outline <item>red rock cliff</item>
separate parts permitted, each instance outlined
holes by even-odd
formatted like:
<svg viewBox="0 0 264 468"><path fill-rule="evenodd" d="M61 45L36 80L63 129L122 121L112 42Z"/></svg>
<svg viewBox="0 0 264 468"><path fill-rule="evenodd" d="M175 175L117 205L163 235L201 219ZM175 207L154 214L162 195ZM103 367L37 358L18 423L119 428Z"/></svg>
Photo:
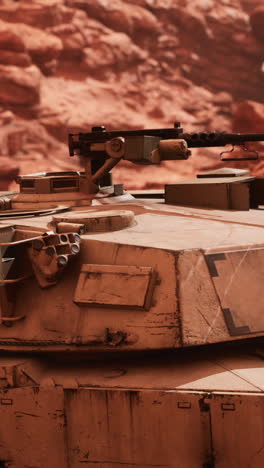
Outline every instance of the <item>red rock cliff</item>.
<svg viewBox="0 0 264 468"><path fill-rule="evenodd" d="M237 131L264 131L263 100L263 66L264 38L263 31L264 9L260 0L32 0L0 0L0 154L2 187L7 185L17 172L70 169L79 163L69 158L65 142L68 131L89 131L92 125L104 125L110 129L167 126L178 120L188 130L231 130L233 125ZM165 163L161 168L140 168L130 165L115 170L117 181L123 180L127 187L153 186L190 175L197 171L218 164L218 150L196 151L188 162ZM258 162L255 172L262 171L262 164Z"/></svg>

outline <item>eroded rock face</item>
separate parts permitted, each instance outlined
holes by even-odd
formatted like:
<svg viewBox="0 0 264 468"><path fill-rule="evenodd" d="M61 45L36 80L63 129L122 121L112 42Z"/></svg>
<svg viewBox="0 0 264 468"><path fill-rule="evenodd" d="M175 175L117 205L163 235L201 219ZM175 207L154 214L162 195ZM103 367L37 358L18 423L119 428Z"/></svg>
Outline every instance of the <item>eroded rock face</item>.
<svg viewBox="0 0 264 468"><path fill-rule="evenodd" d="M4 50L8 51L11 51L15 53L22 53L25 51L25 47L24 42L14 31L10 30L10 25L2 21L0 21L0 48L3 52Z"/></svg>
<svg viewBox="0 0 264 468"><path fill-rule="evenodd" d="M15 32L19 37L23 39L25 50L30 57L33 63L38 66L43 73L53 73L57 64L57 60L61 52L62 48L62 44L61 40L57 37L53 35L34 27L25 24L17 23L9 25L9 30ZM52 63L52 68L50 71L50 66Z"/></svg>
<svg viewBox="0 0 264 468"><path fill-rule="evenodd" d="M27 67L31 64L31 60L29 56L26 51L24 42L17 32L18 31L13 31L10 25L0 20L0 64L21 66L22 67Z"/></svg>
<svg viewBox="0 0 264 468"><path fill-rule="evenodd" d="M78 7L86 11L87 15L96 19L104 24L112 30L125 33L133 37L139 33L155 35L160 33L161 29L160 23L157 17L147 9L143 8L134 2L132 6L129 2L124 2L121 0L99 0L95 1L91 0L83 1L74 1L69 0L67 5Z"/></svg>
<svg viewBox="0 0 264 468"><path fill-rule="evenodd" d="M13 161L8 157L0 157L0 166L1 164L0 173L0 191L7 191L11 183L15 180L19 173L19 168L18 164L14 161Z"/></svg>
<svg viewBox="0 0 264 468"><path fill-rule="evenodd" d="M19 172L26 173L42 171L63 170L72 170L78 168L78 162L72 159L64 157L67 152L67 148L65 144L59 142L47 132L43 126L36 121L31 121L20 119L18 120L12 112L0 110L0 190L6 189L8 184L17 176ZM5 188L3 188L3 180L6 180Z"/></svg>
<svg viewBox="0 0 264 468"><path fill-rule="evenodd" d="M31 106L39 103L40 95L40 77L41 75L39 69L34 65L24 68L12 65L0 65L0 104L8 105Z"/></svg>
<svg viewBox="0 0 264 468"><path fill-rule="evenodd" d="M10 0L2 0L0 4L0 17L7 22L23 23L40 28L44 28L58 24L62 22L67 18L68 19L64 6L64 0L24 0L20 1Z"/></svg>
<svg viewBox="0 0 264 468"><path fill-rule="evenodd" d="M254 10L256 8L264 4L262 0L240 0L241 4L241 5L245 11L249 14L251 14Z"/></svg>
<svg viewBox="0 0 264 468"><path fill-rule="evenodd" d="M253 33L257 40L259 40L261 44L262 43L264 49L264 27L263 29L264 21L264 7L262 4L262 6L255 8L251 14L250 18L250 22L252 30Z"/></svg>
<svg viewBox="0 0 264 468"><path fill-rule="evenodd" d="M233 126L237 131L263 131L262 113L263 87L264 38L263 33L264 10L262 0L155 0L0 0L0 107L0 118L5 135L13 134L6 141L13 141L2 154L3 159L12 154L12 159L21 172L71 168L79 162L69 158L65 144L68 131L89 131L91 126L104 125L109 129L126 128L167 127L180 120L186 131L211 130L231 131L234 112ZM178 178L192 175L200 169L205 169L218 164L218 149L195 151L191 161L165 164L160 168L140 168L127 164L115 170L117 180L124 178L129 187L147 185L152 187ZM12 122L6 123L8 112L12 112ZM246 128L253 122L252 130ZM31 134L34 142L29 144Z"/></svg>

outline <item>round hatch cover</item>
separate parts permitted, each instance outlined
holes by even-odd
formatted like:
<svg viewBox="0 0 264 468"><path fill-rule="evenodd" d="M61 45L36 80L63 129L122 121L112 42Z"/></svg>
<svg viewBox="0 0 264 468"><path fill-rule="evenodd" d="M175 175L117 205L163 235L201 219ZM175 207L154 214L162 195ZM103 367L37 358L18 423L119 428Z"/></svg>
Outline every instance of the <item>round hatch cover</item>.
<svg viewBox="0 0 264 468"><path fill-rule="evenodd" d="M59 215L53 216L53 224L64 223L71 223L84 225L86 232L103 232L119 230L123 229L130 226L134 224L134 212L127 210L109 210L107 211L95 211L85 212L81 211L77 212L76 211L72 212L62 213Z"/></svg>

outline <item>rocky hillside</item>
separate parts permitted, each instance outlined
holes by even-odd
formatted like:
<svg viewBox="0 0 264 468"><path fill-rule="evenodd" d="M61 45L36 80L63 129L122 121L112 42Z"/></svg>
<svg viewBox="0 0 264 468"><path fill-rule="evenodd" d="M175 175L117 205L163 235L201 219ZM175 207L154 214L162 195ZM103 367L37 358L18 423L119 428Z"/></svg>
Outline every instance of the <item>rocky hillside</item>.
<svg viewBox="0 0 264 468"><path fill-rule="evenodd" d="M78 161L69 158L65 144L68 131L89 131L92 125L105 125L108 129L170 126L175 120L180 121L186 130L215 130L264 131L263 79L264 75L264 9L262 0L27 0L0 0L0 168L1 188L5 188L16 174L44 170L62 170L78 167ZM118 167L115 171L115 181L123 180L127 187L154 186L188 176L198 171L218 164L218 150L196 151L188 162L163 163L161 168ZM253 170L258 173L263 169L260 161Z"/></svg>

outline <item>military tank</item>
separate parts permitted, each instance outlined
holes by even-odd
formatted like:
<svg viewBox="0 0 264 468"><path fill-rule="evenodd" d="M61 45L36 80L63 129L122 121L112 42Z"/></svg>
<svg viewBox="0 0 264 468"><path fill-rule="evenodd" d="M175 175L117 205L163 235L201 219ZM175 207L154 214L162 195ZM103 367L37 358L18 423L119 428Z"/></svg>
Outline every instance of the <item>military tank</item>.
<svg viewBox="0 0 264 468"><path fill-rule="evenodd" d="M259 156L247 149L246 142L264 141L264 134L186 133L177 122L175 128L109 132L103 127L94 127L91 132L69 136L70 156L80 155L85 171L25 175L18 178L20 193L1 193L0 232L1 257L0 320L0 468L108 468L132 467L185 468L259 468L264 466L264 363L263 359L264 309L263 287L264 269L264 179L256 179L246 172L226 169L201 175L194 180L165 185L165 190L127 193L120 184L112 184L110 170L122 159L143 164L157 164L164 160L188 159L191 147L242 145L249 160Z"/></svg>

